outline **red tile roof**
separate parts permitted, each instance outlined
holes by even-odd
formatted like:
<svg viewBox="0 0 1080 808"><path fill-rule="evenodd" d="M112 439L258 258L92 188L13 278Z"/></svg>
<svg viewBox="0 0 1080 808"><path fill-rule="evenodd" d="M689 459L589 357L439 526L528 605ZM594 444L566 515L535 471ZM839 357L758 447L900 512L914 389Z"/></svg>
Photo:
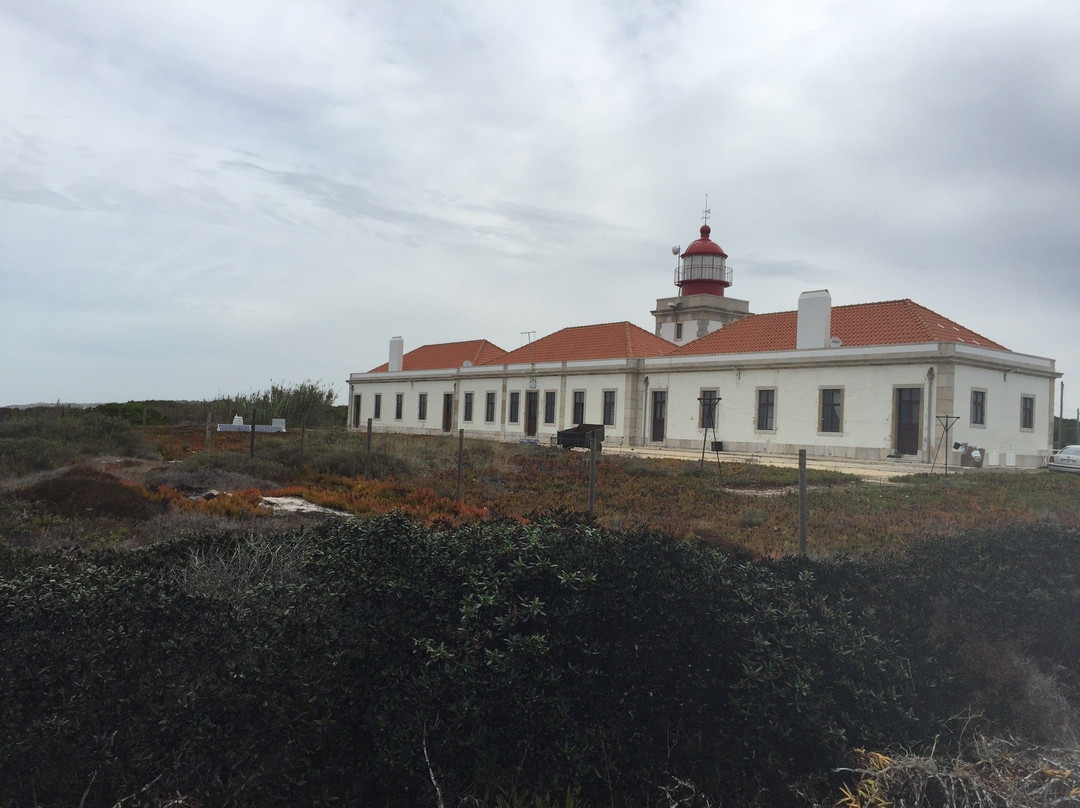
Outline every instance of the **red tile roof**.
<svg viewBox="0 0 1080 808"><path fill-rule="evenodd" d="M565 328L508 353L487 340L480 340L426 345L403 355L403 370L445 370L460 367L467 359L474 365L494 365L669 356L683 356L796 350L797 311L750 315L701 338L677 348L672 344L629 322L622 322ZM909 299L832 307L830 332L848 347L936 342L959 343L1001 350L1005 347ZM369 372L386 372L389 366L385 363Z"/></svg>
<svg viewBox="0 0 1080 808"><path fill-rule="evenodd" d="M404 354L403 359L403 370L407 371L452 369L462 366L466 360L475 365L481 365L505 355L505 351L487 340L472 340L467 341L426 345ZM388 372L388 363L384 363L369 372Z"/></svg>
<svg viewBox="0 0 1080 808"><path fill-rule="evenodd" d="M489 360L488 364L516 364L567 361L653 357L665 355L673 349L673 344L631 323L622 322L566 328L544 337L494 360Z"/></svg>
<svg viewBox="0 0 1080 808"><path fill-rule="evenodd" d="M831 334L840 338L844 346L862 346L937 342L960 343L1002 350L1008 350L1001 345L908 299L833 307L831 311ZM672 351L670 355L679 356L794 350L796 346L797 311L751 315Z"/></svg>

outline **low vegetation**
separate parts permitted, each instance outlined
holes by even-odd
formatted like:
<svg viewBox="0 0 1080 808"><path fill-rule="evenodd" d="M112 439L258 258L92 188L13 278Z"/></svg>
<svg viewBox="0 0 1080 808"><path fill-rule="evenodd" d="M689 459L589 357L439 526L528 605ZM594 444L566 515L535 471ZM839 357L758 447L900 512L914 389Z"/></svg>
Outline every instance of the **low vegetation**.
<svg viewBox="0 0 1080 808"><path fill-rule="evenodd" d="M1080 479L1043 472L920 477L874 486L837 473L811 475L811 558L795 558L794 472L753 463L712 465L604 456L599 466L596 520L585 519L585 455L537 447L466 441L458 497L457 440L376 435L369 455L363 437L327 427L309 431L302 461L295 434L250 436L213 432L207 453L205 425L133 426L117 416L69 412L0 418L0 583L0 806L226 805L761 806L1072 805L1080 697ZM298 496L363 518L314 520L271 513L262 497Z"/></svg>

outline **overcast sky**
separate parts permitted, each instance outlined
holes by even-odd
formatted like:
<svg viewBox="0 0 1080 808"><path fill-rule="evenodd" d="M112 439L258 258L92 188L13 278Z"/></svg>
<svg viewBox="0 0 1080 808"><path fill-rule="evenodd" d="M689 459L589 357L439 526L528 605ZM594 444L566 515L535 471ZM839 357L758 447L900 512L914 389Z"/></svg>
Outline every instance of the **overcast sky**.
<svg viewBox="0 0 1080 808"><path fill-rule="evenodd" d="M792 310L801 291L828 288L835 305L910 298L1017 351L1057 359L1068 413L1080 406L1080 8L1076 0L845 2L399 2L184 0L0 0L0 404L208 398L312 379L334 385L344 402L347 375L385 362L391 336L401 335L407 351L426 343L486 338L508 350L566 326L629 320L651 331L655 299L675 294L671 246L696 239L707 194L713 232L735 272L729 295L748 300L752 312Z"/></svg>

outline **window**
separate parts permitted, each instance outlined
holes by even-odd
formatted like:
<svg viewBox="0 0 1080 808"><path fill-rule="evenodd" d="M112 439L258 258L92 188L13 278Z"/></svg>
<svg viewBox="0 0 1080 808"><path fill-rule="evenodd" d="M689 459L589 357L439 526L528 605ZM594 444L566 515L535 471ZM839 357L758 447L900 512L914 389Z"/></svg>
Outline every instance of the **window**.
<svg viewBox="0 0 1080 808"><path fill-rule="evenodd" d="M973 426L984 426L986 413L986 391L982 390L972 390L971 395L970 424Z"/></svg>
<svg viewBox="0 0 1080 808"><path fill-rule="evenodd" d="M374 396L374 419L381 419L381 394L376 393Z"/></svg>
<svg viewBox="0 0 1080 808"><path fill-rule="evenodd" d="M700 405L699 420L699 428L706 429L715 429L717 408L720 398L716 389L709 389L707 390L701 390L699 398Z"/></svg>
<svg viewBox="0 0 1080 808"><path fill-rule="evenodd" d="M616 390L605 390L603 393L603 424L606 426L615 426L616 397Z"/></svg>
<svg viewBox="0 0 1080 808"><path fill-rule="evenodd" d="M759 431L775 431L776 388L770 388L757 390L757 410L756 429Z"/></svg>
<svg viewBox="0 0 1080 808"><path fill-rule="evenodd" d="M353 416L353 427L359 427L361 422L361 395L354 395Z"/></svg>
<svg viewBox="0 0 1080 808"><path fill-rule="evenodd" d="M821 390L820 433L839 433L842 429L842 406L843 390L839 388L827 388Z"/></svg>
<svg viewBox="0 0 1080 808"><path fill-rule="evenodd" d="M572 420L574 424L581 424L585 423L585 391L578 390L573 392L573 416Z"/></svg>
<svg viewBox="0 0 1080 808"><path fill-rule="evenodd" d="M509 398L509 423L519 423L520 398L520 392L511 392Z"/></svg>
<svg viewBox="0 0 1080 808"><path fill-rule="evenodd" d="M422 421L426 420L427 414L427 393L418 393L418 420Z"/></svg>
<svg viewBox="0 0 1080 808"><path fill-rule="evenodd" d="M496 400L496 392L487 392L485 396L485 422L492 423L495 421Z"/></svg>
<svg viewBox="0 0 1080 808"><path fill-rule="evenodd" d="M466 392L464 395L464 411L463 420L470 423L473 419L473 392Z"/></svg>
<svg viewBox="0 0 1080 808"><path fill-rule="evenodd" d="M544 424L554 424L556 416L556 393L553 391L546 391L544 402Z"/></svg>
<svg viewBox="0 0 1080 808"><path fill-rule="evenodd" d="M1034 424L1035 397L1028 395L1021 395L1021 430L1033 430Z"/></svg>
<svg viewBox="0 0 1080 808"><path fill-rule="evenodd" d="M400 393L396 394L395 413L395 420L401 420L403 416L403 403L404 395Z"/></svg>
<svg viewBox="0 0 1080 808"><path fill-rule="evenodd" d="M675 340L677 341L683 338L683 323L675 323Z"/></svg>

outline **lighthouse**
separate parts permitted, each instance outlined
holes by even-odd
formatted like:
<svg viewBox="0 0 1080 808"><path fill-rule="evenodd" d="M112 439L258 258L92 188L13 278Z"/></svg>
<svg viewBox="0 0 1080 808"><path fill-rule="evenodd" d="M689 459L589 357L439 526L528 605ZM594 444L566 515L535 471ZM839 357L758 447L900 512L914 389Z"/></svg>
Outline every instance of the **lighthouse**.
<svg viewBox="0 0 1080 808"><path fill-rule="evenodd" d="M680 345L704 336L749 314L748 302L725 296L725 290L732 285L732 270L727 265L727 255L720 245L712 241L707 209L704 214L705 222L700 228L699 237L684 250L676 246L671 252L679 259L674 271L674 284L678 290L677 296L658 299L653 314L655 321L655 333L662 338Z"/></svg>

